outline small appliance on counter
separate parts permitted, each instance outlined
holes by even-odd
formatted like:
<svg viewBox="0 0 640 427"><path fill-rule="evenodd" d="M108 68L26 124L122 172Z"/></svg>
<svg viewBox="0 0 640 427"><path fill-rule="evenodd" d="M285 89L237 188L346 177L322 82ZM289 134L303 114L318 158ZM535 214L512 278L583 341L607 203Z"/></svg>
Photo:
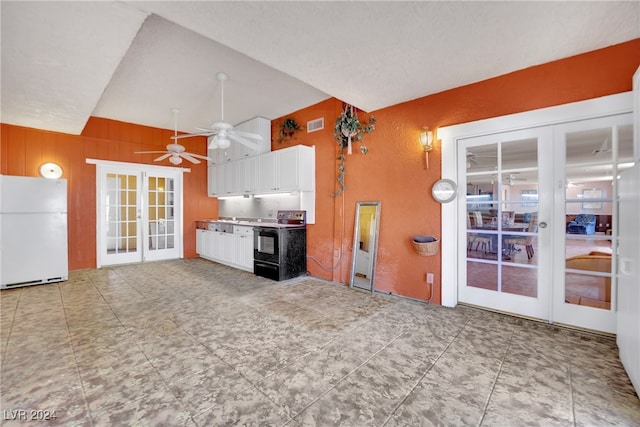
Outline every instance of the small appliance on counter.
<svg viewBox="0 0 640 427"><path fill-rule="evenodd" d="M278 281L294 278L306 274L306 211L277 211L277 223L262 224L254 227L254 273L259 276Z"/></svg>

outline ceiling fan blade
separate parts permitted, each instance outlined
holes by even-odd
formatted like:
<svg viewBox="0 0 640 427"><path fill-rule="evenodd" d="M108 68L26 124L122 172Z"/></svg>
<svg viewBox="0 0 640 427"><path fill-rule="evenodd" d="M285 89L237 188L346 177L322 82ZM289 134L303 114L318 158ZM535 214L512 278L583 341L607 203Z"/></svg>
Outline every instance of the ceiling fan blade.
<svg viewBox="0 0 640 427"><path fill-rule="evenodd" d="M210 161L214 160L210 158L210 157L193 153L184 153L182 154L187 154L191 156L192 157L204 160Z"/></svg>
<svg viewBox="0 0 640 427"><path fill-rule="evenodd" d="M138 152L134 152L134 154L145 154L150 153L154 154L165 153L168 151L136 151Z"/></svg>
<svg viewBox="0 0 640 427"><path fill-rule="evenodd" d="M165 154L153 160L156 161L160 161L164 160L173 155L173 153L172 153L168 152L170 153L165 153Z"/></svg>
<svg viewBox="0 0 640 427"><path fill-rule="evenodd" d="M258 134L249 132L241 131L234 129L232 132L242 137L254 139L259 140L263 140L262 136Z"/></svg>
<svg viewBox="0 0 640 427"><path fill-rule="evenodd" d="M216 134L218 131L218 129L210 128L205 128L197 127L196 129L203 132L204 133L212 134Z"/></svg>
<svg viewBox="0 0 640 427"><path fill-rule="evenodd" d="M230 132L227 136L228 138L241 144L244 145L249 148L257 151L258 148L257 143L255 143L244 138L232 132Z"/></svg>
<svg viewBox="0 0 640 427"><path fill-rule="evenodd" d="M201 163L201 161L192 156L190 153L183 153L185 152L181 153L180 152L179 156L195 164L197 164Z"/></svg>
<svg viewBox="0 0 640 427"><path fill-rule="evenodd" d="M188 134L179 135L169 137L173 140L176 140L186 138L200 136L210 136L216 133L210 131L208 132Z"/></svg>

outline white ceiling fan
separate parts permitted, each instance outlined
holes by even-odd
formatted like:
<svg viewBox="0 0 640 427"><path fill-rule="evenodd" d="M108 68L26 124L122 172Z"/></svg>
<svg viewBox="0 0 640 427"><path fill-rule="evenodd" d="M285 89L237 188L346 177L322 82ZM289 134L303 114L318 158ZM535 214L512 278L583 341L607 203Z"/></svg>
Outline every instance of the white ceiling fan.
<svg viewBox="0 0 640 427"><path fill-rule="evenodd" d="M162 153L163 155L153 160L159 162L169 158L170 163L176 165L181 164L183 159L185 159L195 164L202 163L197 159L211 160L209 157L193 153L186 152L184 146L176 143L171 143L166 146L166 151L145 151L135 152L136 154L157 153ZM177 116L179 112L179 109L175 108L171 110L174 114L174 136L170 138L175 140L177 137Z"/></svg>
<svg viewBox="0 0 640 427"><path fill-rule="evenodd" d="M263 139L261 135L253 133L235 130L232 124L224 121L224 81L228 79L228 74L219 71L216 75L217 80L220 81L221 95L221 120L213 123L210 128L197 128L203 132L190 134L178 135L171 138L175 140L195 136L205 136L209 137L209 149L214 149L219 148L224 149L229 147L231 140L244 145L254 150L257 150L257 143L250 141L246 138L261 140Z"/></svg>
<svg viewBox="0 0 640 427"><path fill-rule="evenodd" d="M507 175L503 177L503 184L510 185L515 185L517 181L525 181L525 179L519 178L515 175L519 173L518 172L514 172Z"/></svg>

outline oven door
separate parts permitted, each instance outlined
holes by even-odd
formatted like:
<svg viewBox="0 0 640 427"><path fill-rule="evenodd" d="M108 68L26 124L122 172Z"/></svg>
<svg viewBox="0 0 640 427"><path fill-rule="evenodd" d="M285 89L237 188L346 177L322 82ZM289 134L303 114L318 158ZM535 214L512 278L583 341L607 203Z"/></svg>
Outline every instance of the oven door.
<svg viewBox="0 0 640 427"><path fill-rule="evenodd" d="M269 262L277 264L279 263L279 234L277 228L272 228L254 227L254 259L256 260Z"/></svg>

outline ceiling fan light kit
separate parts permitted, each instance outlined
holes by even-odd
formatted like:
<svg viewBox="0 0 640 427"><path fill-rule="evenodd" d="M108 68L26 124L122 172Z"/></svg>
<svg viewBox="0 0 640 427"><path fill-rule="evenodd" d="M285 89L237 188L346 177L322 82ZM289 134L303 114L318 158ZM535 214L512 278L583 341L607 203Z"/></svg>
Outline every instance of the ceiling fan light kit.
<svg viewBox="0 0 640 427"><path fill-rule="evenodd" d="M153 160L157 162L163 161L168 158L170 163L174 165L178 165L182 163L183 159L185 159L195 164L201 163L201 161L197 159L208 160L212 160L208 157L193 153L186 152L185 147L177 143L173 142L166 146L166 151L144 151L134 152L137 154L148 154L153 153L162 155ZM177 130L178 127L177 122L177 116L180 110L176 108L172 108L172 112L174 115L174 136L171 137L174 141L178 139Z"/></svg>
<svg viewBox="0 0 640 427"><path fill-rule="evenodd" d="M202 132L180 135L176 135L171 139L178 140L176 139L187 138L197 136L204 136L208 137L208 149L225 149L229 147L231 142L236 142L246 146L253 150L258 151L258 143L249 140L249 139L262 140L262 136L258 134L236 130L232 124L224 121L224 81L228 80L228 75L223 72L217 72L216 79L220 82L221 102L221 119L213 123L210 128L197 128Z"/></svg>

